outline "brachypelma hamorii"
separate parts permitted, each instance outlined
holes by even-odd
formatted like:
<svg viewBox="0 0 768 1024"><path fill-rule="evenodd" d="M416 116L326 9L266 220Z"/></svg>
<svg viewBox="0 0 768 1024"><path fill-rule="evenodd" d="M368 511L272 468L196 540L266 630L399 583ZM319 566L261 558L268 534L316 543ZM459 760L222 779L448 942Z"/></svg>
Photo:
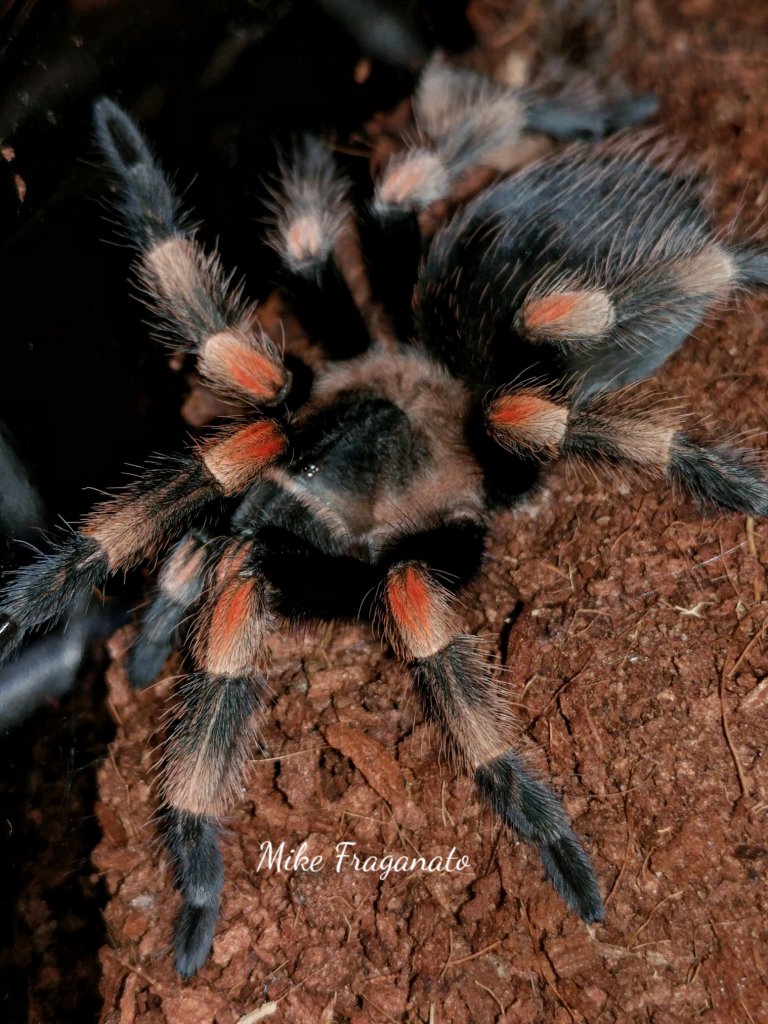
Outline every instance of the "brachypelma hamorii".
<svg viewBox="0 0 768 1024"><path fill-rule="evenodd" d="M337 246L350 228L353 201L327 147L309 138L286 160L276 195L272 242L282 257L297 315L323 350L307 396L297 396L281 353L216 257L202 249L162 171L132 120L108 99L96 104L97 138L118 181L120 215L138 252L138 275L164 337L195 354L202 379L226 397L255 410L175 458L161 459L124 493L103 503L68 538L20 572L1 595L0 645L6 658L32 629L57 619L77 596L117 573L166 552L157 589L129 661L133 680L142 687L158 676L176 635L184 632L189 664L163 762L164 827L182 897L175 942L177 968L190 975L205 961L214 933L224 877L217 824L241 783L268 693L264 674L270 633L283 622L364 618L376 624L409 670L426 713L496 814L540 851L546 875L572 908L587 922L601 920L604 911L595 872L556 795L527 769L515 749L515 727L484 642L464 630L454 599L480 571L490 519L531 493L545 464L564 456L658 477L722 509L768 514L768 483L751 452L695 440L632 385L655 370L714 306L734 291L768 282L768 254L715 234L701 205L696 177L626 141L596 147L580 142L483 190L422 245L418 214L450 193L470 168L483 164L509 170L511 151L524 132L594 137L644 116L651 103L643 98L601 110L511 92L434 61L424 76L414 106L423 142L384 168L364 220L375 288L391 305L399 334L375 329L357 307L336 262Z"/></svg>

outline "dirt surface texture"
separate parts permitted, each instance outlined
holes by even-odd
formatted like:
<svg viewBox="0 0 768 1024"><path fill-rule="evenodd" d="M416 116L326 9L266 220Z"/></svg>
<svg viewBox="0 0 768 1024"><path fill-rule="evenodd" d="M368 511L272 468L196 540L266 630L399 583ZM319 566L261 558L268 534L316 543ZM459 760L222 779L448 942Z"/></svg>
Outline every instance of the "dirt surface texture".
<svg viewBox="0 0 768 1024"><path fill-rule="evenodd" d="M768 526L737 516L703 516L690 500L630 481L578 473L561 463L529 505L497 520L481 580L464 599L465 622L497 648L501 676L518 713L525 758L557 789L592 856L607 900L605 924L585 927L543 880L538 853L503 829L440 753L395 657L363 627L339 627L275 639L270 683L275 693L247 789L224 823L225 886L211 960L189 981L174 974L170 947L177 900L166 855L156 836L157 796L152 772L175 679L168 677L141 694L130 689L123 666L132 626L112 638L108 699L117 732L99 772L97 816L104 835L92 859L111 896L105 912L109 943L101 950L103 1021L112 1024L252 1024L264 1020L294 1024L463 1024L768 1022L767 760ZM750 231L768 227L768 12L763 5L697 0L674 4L642 0L634 8L624 72L632 88L653 90L660 98L659 126L712 173L717 223L726 226L735 216ZM697 420L766 446L768 301L757 297L734 304L696 333L658 376L659 389L682 398ZM473 13L489 66L513 68L526 26L479 4ZM360 857L466 858L463 870L368 872L335 860L340 841ZM264 842L324 858L319 870L278 870L262 861Z"/></svg>

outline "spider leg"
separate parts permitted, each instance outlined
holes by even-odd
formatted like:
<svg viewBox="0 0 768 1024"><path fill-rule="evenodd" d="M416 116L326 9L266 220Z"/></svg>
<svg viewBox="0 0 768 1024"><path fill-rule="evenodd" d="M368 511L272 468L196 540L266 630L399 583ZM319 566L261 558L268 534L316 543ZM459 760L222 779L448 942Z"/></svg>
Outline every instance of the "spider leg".
<svg viewBox="0 0 768 1024"><path fill-rule="evenodd" d="M474 84L474 102L463 103L443 118L432 144L414 145L392 158L376 181L370 214L364 223L364 243L371 270L371 285L374 292L383 302L399 336L406 339L413 334L412 300L423 246L418 215L441 200L447 199L460 179L471 169L481 164L492 164L494 153L516 141L524 128L524 106L519 96L511 90L499 90L485 78L467 73L469 82ZM417 122L426 117L431 124L441 118L424 112L430 105L417 99L414 106ZM454 73L446 68L449 78Z"/></svg>
<svg viewBox="0 0 768 1024"><path fill-rule="evenodd" d="M574 103L560 97L549 99L531 98L526 105L526 129L541 133L562 141L585 140L596 141L624 128L642 123L658 111L658 102L654 94L646 93L598 105L586 103Z"/></svg>
<svg viewBox="0 0 768 1024"><path fill-rule="evenodd" d="M424 562L406 561L395 564L389 571L385 586L386 632L398 653L409 665L427 716L434 721L455 757L473 774L481 793L497 814L529 843L539 847L546 874L559 893L586 922L601 920L604 912L598 883L589 858L569 823L558 797L524 767L519 756L509 747L514 728L506 703L494 682L478 638L462 632L458 618L450 607L448 592L436 583Z"/></svg>
<svg viewBox="0 0 768 1024"><path fill-rule="evenodd" d="M423 561L415 561L418 552L458 587L475 575L483 553L484 524L470 518L447 521L428 530L398 535L376 566L338 555L277 526L261 527L254 541L252 564L274 587L273 604L280 614L293 618L353 617L376 612L376 583L384 580L383 615L386 635L409 667L428 716L435 721L456 758L473 773L483 795L500 816L541 851L545 869L556 888L586 920L598 920L603 913L595 874L555 794L526 769L510 746L515 727L501 693L494 684L479 638L465 634L450 607L450 592L437 584Z"/></svg>
<svg viewBox="0 0 768 1024"><path fill-rule="evenodd" d="M119 182L118 208L130 237L139 249L139 278L154 313L159 317L162 335L176 347L197 352L198 367L205 381L223 394L256 405L275 405L283 400L290 389L290 376L273 341L257 326L255 307L244 300L241 286L233 285L232 276L226 273L216 252L208 253L201 247L181 210L179 202L149 146L132 119L113 102L103 98L94 105L95 136Z"/></svg>
<svg viewBox="0 0 768 1024"><path fill-rule="evenodd" d="M699 501L710 502L723 509L742 512L756 516L768 516L768 477L760 465L758 453L724 444L706 444L698 442L676 426L658 402L650 403L628 389L594 396L573 406L555 400L542 388L520 388L494 398L486 411L488 432L503 446L516 453L546 460L563 456L664 479L670 484L679 486Z"/></svg>
<svg viewBox="0 0 768 1024"><path fill-rule="evenodd" d="M423 248L417 210L390 207L362 211L360 217L360 232L372 294L382 305L395 333L399 340L409 340L414 332L413 296Z"/></svg>
<svg viewBox="0 0 768 1024"><path fill-rule="evenodd" d="M175 637L187 612L196 602L202 593L207 560L204 538L189 532L177 543L161 569L155 594L143 618L139 634L130 651L128 661L128 674L134 686L144 688L157 678L172 649Z"/></svg>
<svg viewBox="0 0 768 1024"><path fill-rule="evenodd" d="M432 58L423 72L413 100L415 120L420 133L434 140L440 140L473 108L516 100L522 112L518 120L526 132L538 132L563 141L578 139L598 140L620 129L644 121L656 111L659 102L650 93L600 103L587 99L541 96L533 89L507 87L473 71L452 66L438 55ZM510 133L509 142L517 142L521 131ZM508 170L510 164L504 164L497 169Z"/></svg>
<svg viewBox="0 0 768 1024"><path fill-rule="evenodd" d="M208 957L217 919L224 874L218 842L218 819L240 789L257 736L256 714L263 710L266 683L257 666L265 663L265 640L273 624L268 608L268 589L263 580L246 567L250 546L237 541L227 544L212 571L214 578L210 593L199 618L193 651L196 671L185 678L162 767L162 791L168 813L163 830L174 862L176 884L183 901L175 926L175 968L186 977L195 973Z"/></svg>
<svg viewBox="0 0 768 1024"><path fill-rule="evenodd" d="M432 61L426 69L414 99L414 117L422 141L391 158L376 181L370 214L364 221L364 243L371 270L371 285L374 292L384 303L398 335L405 340L413 334L413 295L423 248L418 214L450 196L456 185L469 170L480 165L493 165L494 154L519 140L525 124L524 104L516 91L499 88L483 76L451 68L442 62Z"/></svg>
<svg viewBox="0 0 768 1024"><path fill-rule="evenodd" d="M262 420L217 434L198 448L172 460L166 460L146 471L124 494L110 498L87 517L81 529L19 571L0 596L0 661L5 660L31 629L61 615L74 598L91 587L103 584L109 575L129 569L143 559L155 557L163 547L193 524L207 507L243 492L284 449L285 440L274 421Z"/></svg>
<svg viewBox="0 0 768 1024"><path fill-rule="evenodd" d="M348 358L361 353L369 346L370 338L365 322L335 260L335 251L352 217L348 181L341 175L327 146L315 137L306 136L295 149L290 159L281 163L279 186L273 191L275 224L271 239L273 247L279 254L288 275L286 288L301 321L310 338L319 340L331 358Z"/></svg>

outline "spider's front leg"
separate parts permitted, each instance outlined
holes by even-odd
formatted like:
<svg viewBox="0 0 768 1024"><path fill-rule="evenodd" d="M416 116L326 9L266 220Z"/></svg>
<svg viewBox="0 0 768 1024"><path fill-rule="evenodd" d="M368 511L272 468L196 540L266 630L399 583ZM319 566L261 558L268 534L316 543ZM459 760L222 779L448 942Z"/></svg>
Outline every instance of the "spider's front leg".
<svg viewBox="0 0 768 1024"><path fill-rule="evenodd" d="M408 664L427 717L434 721L457 760L473 775L482 795L496 813L529 843L539 847L545 871L552 884L574 910L588 923L603 919L603 905L595 872L555 793L527 771L511 744L515 726L503 696L494 680L479 639L463 631L458 618L450 606L450 594L438 584L424 561L396 562L387 575L384 594L386 634L402 659Z"/></svg>
<svg viewBox="0 0 768 1024"><path fill-rule="evenodd" d="M152 305L176 343L194 347L202 376L226 396L257 406L274 405L286 397L291 379L273 342L255 324L254 310L224 271L216 254L205 254L181 214L179 202L136 125L120 108L105 98L95 105L96 136L119 180L119 209L130 236L140 250L140 275ZM171 541L193 525L212 504L243 492L286 447L282 432L275 422L261 419L209 439L201 448L151 468L122 496L109 500L87 518L82 529L20 572L0 597L0 660L8 656L30 629L58 617L79 592L104 582L108 575L130 568L143 558L153 558Z"/></svg>
<svg viewBox="0 0 768 1024"><path fill-rule="evenodd" d="M274 343L258 325L254 305L244 299L241 286L233 285L232 276L225 271L216 252L207 253L197 241L178 200L148 144L132 119L113 102L102 98L93 109L97 139L118 181L118 208L130 239L139 249L138 278L159 321L159 333L175 347L196 352L199 371L208 384L223 395L253 405L274 405L282 401L290 391L291 378Z"/></svg>

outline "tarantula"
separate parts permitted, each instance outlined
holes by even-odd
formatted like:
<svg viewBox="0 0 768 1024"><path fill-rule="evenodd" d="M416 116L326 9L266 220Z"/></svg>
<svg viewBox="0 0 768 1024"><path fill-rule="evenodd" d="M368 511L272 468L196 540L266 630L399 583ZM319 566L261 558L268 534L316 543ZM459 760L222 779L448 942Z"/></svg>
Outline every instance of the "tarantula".
<svg viewBox="0 0 768 1024"><path fill-rule="evenodd" d="M325 352L306 400L293 401L291 372L217 257L202 250L150 148L129 116L107 99L95 109L97 138L118 181L121 216L139 251L139 278L165 334L177 346L195 352L202 379L225 396L257 410L175 458L162 459L125 492L95 509L80 529L17 575L0 599L0 656L7 658L29 630L59 617L78 595L174 544L129 661L133 682L142 687L156 678L184 621L196 610L187 646L190 665L162 764L164 826L182 899L175 940L177 970L192 975L209 955L224 877L216 823L241 784L256 736L254 720L265 706L267 639L282 621L364 618L375 621L410 672L426 713L494 811L540 853L547 877L585 922L600 921L604 911L595 872L556 795L529 772L514 749L514 725L482 641L464 630L453 599L478 574L493 511L512 507L535 486L543 467L562 455L656 476L724 509L768 515L768 484L750 452L696 441L629 385L655 370L713 307L735 289L768 284L768 253L717 236L699 202L696 177L623 142L600 147L577 143L488 187L447 220L421 254L413 306L407 270L384 282L404 318L415 308L415 324L396 341L370 333L336 263L337 244L350 225L349 191L328 150L314 139L303 143L283 168L273 237L300 317ZM412 265L420 211L444 198L467 169L480 163L508 169L510 148L524 132L544 129L552 137L596 136L646 115L650 102L641 98L607 110L579 108L497 88L479 77L434 63L422 81L414 105L424 144L387 165L377 183L367 230L398 267Z"/></svg>

